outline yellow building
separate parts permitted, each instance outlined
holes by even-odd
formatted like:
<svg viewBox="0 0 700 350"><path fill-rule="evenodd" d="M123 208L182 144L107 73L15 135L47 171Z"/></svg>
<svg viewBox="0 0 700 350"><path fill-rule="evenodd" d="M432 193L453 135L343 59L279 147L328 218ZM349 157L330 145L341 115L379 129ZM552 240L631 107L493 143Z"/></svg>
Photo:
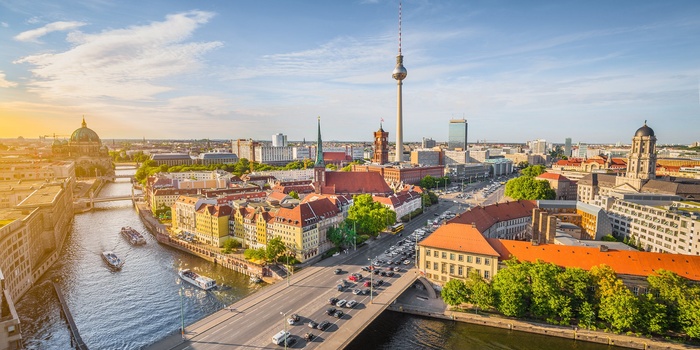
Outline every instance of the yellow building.
<svg viewBox="0 0 700 350"><path fill-rule="evenodd" d="M195 213L196 224L195 235L197 240L200 242L218 247L222 245L229 233L229 218L232 212L232 208L227 205L215 205L205 204Z"/></svg>
<svg viewBox="0 0 700 350"><path fill-rule="evenodd" d="M498 267L499 254L491 246L474 225L452 223L441 227L419 243L419 255L416 263L422 274L434 283L443 285L451 279L457 279L466 280L470 273L477 273L486 280L490 280L496 274Z"/></svg>
<svg viewBox="0 0 700 350"><path fill-rule="evenodd" d="M303 203L291 209L285 208L280 208L276 214L274 219L273 230L273 236L279 236L288 248L294 252L297 259L302 262L314 257L322 253L320 249L328 228L338 224L342 219L342 215L339 215L340 211L337 206L327 198L322 198L314 201Z"/></svg>

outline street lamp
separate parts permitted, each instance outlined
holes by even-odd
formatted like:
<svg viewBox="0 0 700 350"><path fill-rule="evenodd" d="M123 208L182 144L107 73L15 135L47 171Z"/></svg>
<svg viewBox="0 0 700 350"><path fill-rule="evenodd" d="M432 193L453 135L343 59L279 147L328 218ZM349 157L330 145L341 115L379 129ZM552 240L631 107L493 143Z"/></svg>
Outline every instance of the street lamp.
<svg viewBox="0 0 700 350"><path fill-rule="evenodd" d="M374 267L371 261L371 258L368 257L368 261L370 261L370 266L373 268L369 270L370 277L370 303L373 304L373 273Z"/></svg>
<svg viewBox="0 0 700 350"><path fill-rule="evenodd" d="M181 303L181 329L181 335L183 340L186 340L185 334L184 315L184 310L183 293L183 289L182 286L179 290L179 294Z"/></svg>
<svg viewBox="0 0 700 350"><path fill-rule="evenodd" d="M289 252L287 252L287 258L286 256L287 263L287 267L286 265L287 271L287 286L291 285L290 284L290 276L289 259Z"/></svg>
<svg viewBox="0 0 700 350"><path fill-rule="evenodd" d="M285 350L287 349L287 337L288 339L287 332L287 327L286 313L280 312L281 315L283 315L283 320L284 334L285 334L284 338L283 342L284 341Z"/></svg>

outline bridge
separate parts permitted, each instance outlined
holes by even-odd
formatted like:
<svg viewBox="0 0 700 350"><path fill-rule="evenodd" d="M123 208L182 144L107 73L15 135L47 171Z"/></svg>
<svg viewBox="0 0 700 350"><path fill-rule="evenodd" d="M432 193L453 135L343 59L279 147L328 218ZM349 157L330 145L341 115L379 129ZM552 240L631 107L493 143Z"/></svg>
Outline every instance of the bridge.
<svg viewBox="0 0 700 350"><path fill-rule="evenodd" d="M343 349L404 292L418 281L424 285L433 298L437 295L426 279L420 276L416 267L401 265L401 271L392 277L379 277L372 275L372 280L381 279L386 283L374 288L372 295L355 295L351 292L371 277L360 269L402 238L389 235L372 242L355 252L326 259L293 275L288 284L282 281L267 287L191 325L186 326L183 334L178 333L153 345L149 349L157 350L172 349L219 349L231 347L280 349L270 341L272 336L282 330L288 330L299 342L292 348L317 349ZM353 308L340 308L346 314L339 319L325 314L330 297L357 301L358 305ZM364 279L343 291L337 291L338 279L347 279L350 273L361 272ZM311 331L317 338L309 342L302 339L303 334L312 330L306 324L310 321L320 322L327 321L332 324L328 329ZM295 325L287 325L285 318L293 313L299 314L301 320ZM420 226L426 221L417 219L405 225L408 232ZM341 268L344 272L338 275L334 274L335 268ZM444 204L442 210L448 208Z"/></svg>
<svg viewBox="0 0 700 350"><path fill-rule="evenodd" d="M100 197L92 198L90 201L93 203L98 203L116 201L129 200L133 201L142 198L142 196L135 196L128 195L124 196L118 196L104 197Z"/></svg>
<svg viewBox="0 0 700 350"><path fill-rule="evenodd" d="M61 305L62 310L70 329L71 333L71 343L76 349L81 350L88 350L87 346L82 339L80 335L76 324L75 323L64 297L57 284L53 282L51 282Z"/></svg>

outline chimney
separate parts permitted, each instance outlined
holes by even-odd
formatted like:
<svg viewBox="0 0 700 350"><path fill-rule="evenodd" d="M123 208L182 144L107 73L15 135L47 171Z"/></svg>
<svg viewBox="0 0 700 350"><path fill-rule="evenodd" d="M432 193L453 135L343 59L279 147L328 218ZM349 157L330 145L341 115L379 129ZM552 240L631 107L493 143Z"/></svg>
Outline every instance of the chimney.
<svg viewBox="0 0 700 350"><path fill-rule="evenodd" d="M546 243L546 233L548 221L549 213L545 211L541 211L539 215L540 215L538 222L538 226L539 238L540 243Z"/></svg>
<svg viewBox="0 0 700 350"><path fill-rule="evenodd" d="M538 208L533 208L532 215L531 223L532 229L532 237L531 237L533 241L539 240L539 214L542 210Z"/></svg>
<svg viewBox="0 0 700 350"><path fill-rule="evenodd" d="M607 245L601 245L600 248L600 252L608 252L609 249Z"/></svg>
<svg viewBox="0 0 700 350"><path fill-rule="evenodd" d="M556 236L557 220L558 219L554 216L549 216L548 219L547 223L546 238L546 242L550 244L553 244Z"/></svg>

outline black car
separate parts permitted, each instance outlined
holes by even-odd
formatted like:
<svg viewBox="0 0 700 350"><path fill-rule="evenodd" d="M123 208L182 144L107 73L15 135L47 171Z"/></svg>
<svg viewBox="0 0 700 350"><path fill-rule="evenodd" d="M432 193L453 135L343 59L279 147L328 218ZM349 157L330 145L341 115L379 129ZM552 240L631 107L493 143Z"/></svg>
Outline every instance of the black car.
<svg viewBox="0 0 700 350"><path fill-rule="evenodd" d="M380 286L384 284L384 281L382 280L378 280L376 283L377 286Z"/></svg>
<svg viewBox="0 0 700 350"><path fill-rule="evenodd" d="M380 273L380 271L378 270L373 270L372 274L373 273L375 275L379 275Z"/></svg>
<svg viewBox="0 0 700 350"><path fill-rule="evenodd" d="M342 273L342 269L338 268L334 270L334 274L338 274Z"/></svg>
<svg viewBox="0 0 700 350"><path fill-rule="evenodd" d="M389 271L385 274L389 277L395 276L393 275L395 274L394 271Z"/></svg>
<svg viewBox="0 0 700 350"><path fill-rule="evenodd" d="M337 310L336 312L335 310L334 316L339 319L343 317L344 313L342 310Z"/></svg>
<svg viewBox="0 0 700 350"><path fill-rule="evenodd" d="M311 320L310 322L309 320L308 327L313 329L318 328L318 326L319 324Z"/></svg>
<svg viewBox="0 0 700 350"><path fill-rule="evenodd" d="M285 339L285 341L280 345L283 345L287 347L290 347L294 345L297 341L296 337L294 337L290 335L290 336Z"/></svg>
<svg viewBox="0 0 700 350"><path fill-rule="evenodd" d="M334 315L336 312L337 311L336 308L332 307L331 307L326 310L327 315Z"/></svg>
<svg viewBox="0 0 700 350"><path fill-rule="evenodd" d="M329 305L335 305L339 299L334 297L330 297L328 303L329 301Z"/></svg>
<svg viewBox="0 0 700 350"><path fill-rule="evenodd" d="M369 295L370 293L370 289L368 288L366 288L362 290L362 293L366 295Z"/></svg>
<svg viewBox="0 0 700 350"><path fill-rule="evenodd" d="M322 331L328 328L331 324L330 322L326 321L322 321L317 327L317 329L322 330Z"/></svg>
<svg viewBox="0 0 700 350"><path fill-rule="evenodd" d="M337 291L341 291L342 292L344 288L343 285L338 284L337 287Z"/></svg>
<svg viewBox="0 0 700 350"><path fill-rule="evenodd" d="M387 276L387 272L385 271L381 271L380 274L381 276L385 277Z"/></svg>

